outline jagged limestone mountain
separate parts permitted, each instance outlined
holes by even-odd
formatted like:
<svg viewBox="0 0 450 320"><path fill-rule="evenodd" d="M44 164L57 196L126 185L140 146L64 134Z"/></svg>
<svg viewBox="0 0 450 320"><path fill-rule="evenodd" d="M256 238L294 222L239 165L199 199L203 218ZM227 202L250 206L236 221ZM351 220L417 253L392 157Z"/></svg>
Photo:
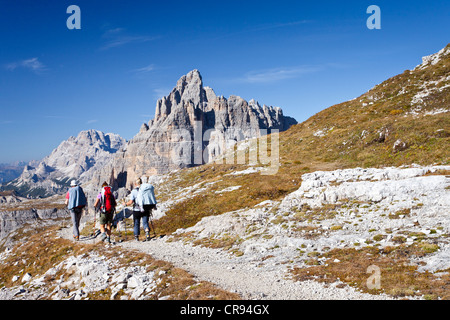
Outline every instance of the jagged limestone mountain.
<svg viewBox="0 0 450 320"><path fill-rule="evenodd" d="M110 165L97 174L93 181L95 185L99 185L104 181L109 181L117 187L124 187L134 181L138 177L166 173L172 170L199 165L210 162L214 157L223 153L228 144L247 139L259 137L275 130L284 131L297 122L292 118L284 116L281 108L276 107L260 106L254 99L248 102L237 96L232 96L227 99L223 97L218 97L211 88L203 86L202 78L198 70L194 70L180 78L171 93L157 102L155 116L148 124L143 124L138 134L126 144L123 150L118 152Z"/></svg>
<svg viewBox="0 0 450 320"><path fill-rule="evenodd" d="M39 196L43 197L52 195L66 190L71 179L75 179L81 183L89 181L92 177L94 172L108 163L113 155L125 144L125 140L116 134L106 133L95 130L81 131L77 137L71 137L60 144L50 155L46 157L35 166L30 165L26 165L21 175L16 179L4 185L3 189L10 190L14 190L21 195L34 197Z"/></svg>

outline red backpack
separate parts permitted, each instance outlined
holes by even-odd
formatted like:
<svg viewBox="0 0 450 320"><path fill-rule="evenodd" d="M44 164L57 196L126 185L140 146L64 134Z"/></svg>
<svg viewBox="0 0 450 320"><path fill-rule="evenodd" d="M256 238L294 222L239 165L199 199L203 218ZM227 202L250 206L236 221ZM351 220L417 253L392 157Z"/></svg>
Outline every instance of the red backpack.
<svg viewBox="0 0 450 320"><path fill-rule="evenodd" d="M109 213L113 211L115 209L116 203L115 199L111 191L111 187L104 187L102 190L102 194L101 198L102 202L101 211L104 213Z"/></svg>

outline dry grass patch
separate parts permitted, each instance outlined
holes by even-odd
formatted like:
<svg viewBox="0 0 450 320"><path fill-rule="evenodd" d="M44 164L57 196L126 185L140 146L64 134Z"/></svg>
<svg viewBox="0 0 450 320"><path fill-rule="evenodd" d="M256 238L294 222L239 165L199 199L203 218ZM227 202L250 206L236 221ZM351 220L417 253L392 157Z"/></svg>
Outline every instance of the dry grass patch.
<svg viewBox="0 0 450 320"><path fill-rule="evenodd" d="M155 222L155 227L158 232L164 234L170 234L180 228L187 228L192 226L199 222L203 217L219 215L224 213L252 207L266 200L278 200L299 187L294 177L278 179L280 176L265 176L257 173L240 176L223 176L221 180L215 184L211 190L207 193L194 196L178 203L167 212L165 216ZM217 165L215 166L207 165L202 173L207 179L214 167L214 171L219 170ZM213 191L219 191L231 186L236 186L238 185L242 187L238 190L217 194Z"/></svg>
<svg viewBox="0 0 450 320"><path fill-rule="evenodd" d="M66 205L62 203L56 203L51 200L39 199L37 200L27 200L26 202L16 203L12 205L11 204L3 206L2 205L1 211L11 212L12 211L18 211L39 210L54 209L58 210L62 210L67 209Z"/></svg>
<svg viewBox="0 0 450 320"><path fill-rule="evenodd" d="M47 228L42 228L31 231L25 234L20 235L24 240L15 246L12 250L13 253L4 261L0 265L0 286L13 286L12 280L13 276L22 276L29 272L33 277L44 274L47 270L66 259L70 255L80 255L92 249L92 246L86 245L82 246L78 245L71 241L55 237L55 232L61 227L55 226Z"/></svg>
<svg viewBox="0 0 450 320"><path fill-rule="evenodd" d="M227 250L231 249L234 245L241 243L243 241L240 237L236 236L225 235L219 238L211 237L198 239L194 241L194 245L200 245L206 247L217 249L218 248L223 248Z"/></svg>
<svg viewBox="0 0 450 320"><path fill-rule="evenodd" d="M167 274L167 276L159 286L160 290L158 294L160 296L170 296L170 300L239 300L242 298L237 294L228 292L220 289L208 282L201 281L201 282L196 281L192 275L181 269L177 268L172 268Z"/></svg>
<svg viewBox="0 0 450 320"><path fill-rule="evenodd" d="M423 296L428 299L450 299L450 269L437 276L428 272L421 273L417 271L417 266L411 265L409 260L413 257L422 257L436 250L436 245L423 243L418 245L414 244L410 246L402 245L380 249L373 247L368 247L360 249L337 249L315 256L310 263L313 267L303 268L295 268L291 271L294 279L299 281L310 280L332 283L339 280L364 292L375 294L385 293L395 297L416 296ZM368 268L373 265L379 267L381 271L381 289L368 289L367 282L371 274L367 273ZM319 258L326 258L324 264L319 264Z"/></svg>
<svg viewBox="0 0 450 320"><path fill-rule="evenodd" d="M342 207L342 204L336 203L338 204L324 204L322 207L312 208L307 205L303 205L293 216L293 220L299 222L305 222L320 221L332 219L338 214L338 210Z"/></svg>

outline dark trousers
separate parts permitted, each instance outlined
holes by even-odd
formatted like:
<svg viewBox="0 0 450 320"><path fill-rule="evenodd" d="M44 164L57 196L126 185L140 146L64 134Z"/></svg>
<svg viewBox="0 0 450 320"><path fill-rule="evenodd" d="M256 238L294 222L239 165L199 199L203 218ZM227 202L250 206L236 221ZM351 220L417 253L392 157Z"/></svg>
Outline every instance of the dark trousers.
<svg viewBox="0 0 450 320"><path fill-rule="evenodd" d="M82 215L82 209L76 208L70 210L71 217L73 225L73 236L78 237L79 235L79 228L80 222Z"/></svg>
<svg viewBox="0 0 450 320"><path fill-rule="evenodd" d="M142 218L142 222L144 230L148 231L150 230L149 223L149 216L150 212L146 211L147 212L134 211L133 214L134 230L134 234L135 236L139 236L140 234L140 222Z"/></svg>
<svg viewBox="0 0 450 320"><path fill-rule="evenodd" d="M150 231L149 220L151 213L153 209L156 209L156 205L144 205L144 212L138 211L133 211L134 231L134 235L139 237L140 233L140 221L142 218L143 227L145 231Z"/></svg>

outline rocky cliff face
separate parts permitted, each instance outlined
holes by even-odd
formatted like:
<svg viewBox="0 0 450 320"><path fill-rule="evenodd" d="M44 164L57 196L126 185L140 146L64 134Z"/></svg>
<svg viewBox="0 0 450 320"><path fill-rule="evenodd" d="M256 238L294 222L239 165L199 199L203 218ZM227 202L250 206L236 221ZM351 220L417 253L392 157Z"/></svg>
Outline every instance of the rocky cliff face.
<svg viewBox="0 0 450 320"><path fill-rule="evenodd" d="M0 211L0 240L7 236L12 232L22 227L27 224L34 224L47 222L52 223L54 219L61 218L66 218L71 215L68 210L64 209L52 208L46 209L28 209L13 211Z"/></svg>
<svg viewBox="0 0 450 320"><path fill-rule="evenodd" d="M103 180L114 182L117 187L123 187L132 182L138 177L166 173L171 170L199 165L209 162L213 158L223 153L226 146L242 140L261 136L272 132L272 130L284 131L297 122L292 118L284 116L282 110L276 107L260 106L254 99L248 102L237 96L232 96L227 99L223 97L218 97L211 88L203 86L202 78L198 70L194 70L179 79L175 87L169 95L159 100L156 106L155 118L147 124L143 124L138 134L125 146L124 150L117 153L111 165L98 172L92 181L99 186Z"/></svg>
<svg viewBox="0 0 450 320"><path fill-rule="evenodd" d="M91 179L95 171L107 164L115 153L125 144L125 140L118 135L109 133L107 134L94 130L83 131L76 137L71 137L67 140L62 142L52 153L36 165L26 165L20 177L12 181L4 186L5 189L14 189L23 195L38 196L46 196L65 191L71 179L75 179L81 183L88 181Z"/></svg>

